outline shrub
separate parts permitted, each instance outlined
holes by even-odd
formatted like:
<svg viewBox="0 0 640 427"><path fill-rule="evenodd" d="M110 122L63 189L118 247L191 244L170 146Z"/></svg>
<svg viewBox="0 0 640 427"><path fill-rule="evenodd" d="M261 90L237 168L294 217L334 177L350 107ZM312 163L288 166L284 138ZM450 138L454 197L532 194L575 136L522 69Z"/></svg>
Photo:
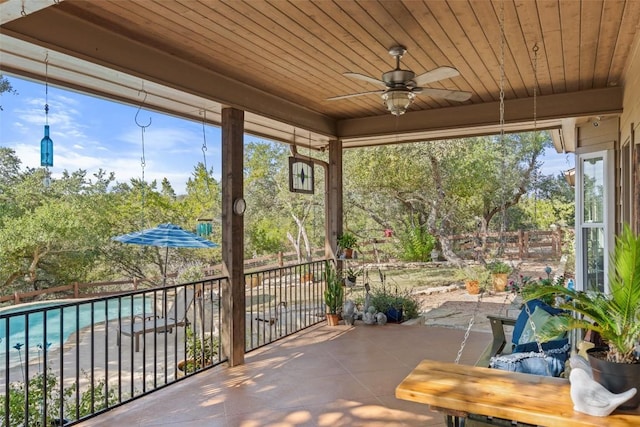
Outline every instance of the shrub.
<svg viewBox="0 0 640 427"><path fill-rule="evenodd" d="M423 227L419 226L415 226L406 229L399 237L402 251L401 254L401 258L405 261L411 261L426 262L431 260L431 251L434 249L436 241L434 237Z"/></svg>

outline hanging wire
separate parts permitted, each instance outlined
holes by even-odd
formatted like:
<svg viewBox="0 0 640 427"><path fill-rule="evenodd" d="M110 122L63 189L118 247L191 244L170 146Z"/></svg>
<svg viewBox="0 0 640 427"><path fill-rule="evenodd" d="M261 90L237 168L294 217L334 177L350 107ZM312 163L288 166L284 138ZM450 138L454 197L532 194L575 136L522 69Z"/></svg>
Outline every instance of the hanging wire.
<svg viewBox="0 0 640 427"><path fill-rule="evenodd" d="M501 174L502 178L501 201L501 215L500 234L498 251L498 255L502 255L505 249L506 217L506 191L504 185L506 178L506 159L507 155L506 148L504 127L505 121L504 115L505 111L504 100L505 95L504 91L505 79L505 40L504 17L504 1L502 1L500 11L500 33L501 37L500 68L500 133L501 159Z"/></svg>
<svg viewBox="0 0 640 427"><path fill-rule="evenodd" d="M145 125L141 124L138 120L138 116L142 108L146 101L148 93L144 89L144 82L143 87L138 93L138 97L142 93L144 93L144 98L137 111L134 118L136 124L141 130L141 147L142 151L141 162L141 173L142 171L141 182L142 187L141 196L141 218L142 226L144 229L145 223L145 202L146 196L145 169L146 165L145 148L145 133L146 129L150 126L153 118L149 117L149 122Z"/></svg>
<svg viewBox="0 0 640 427"><path fill-rule="evenodd" d="M533 54L534 87L533 90L533 107L534 129L533 137L537 140L538 136L537 127L537 102L538 80L537 76L538 60L538 52L539 48L536 42L532 48ZM537 206L538 174L534 171L534 222L538 221L537 220Z"/></svg>
<svg viewBox="0 0 640 427"><path fill-rule="evenodd" d="M206 184L208 193L210 198L213 198L210 185L209 173L207 165L206 153L208 148L207 149L206 133L205 129L206 123L206 109L203 109L202 131L203 135L203 146L202 144L203 162L204 168L206 175L205 180L206 178Z"/></svg>
<svg viewBox="0 0 640 427"><path fill-rule="evenodd" d="M49 110L48 99L48 52L46 53L45 62L45 124L48 125L48 114Z"/></svg>

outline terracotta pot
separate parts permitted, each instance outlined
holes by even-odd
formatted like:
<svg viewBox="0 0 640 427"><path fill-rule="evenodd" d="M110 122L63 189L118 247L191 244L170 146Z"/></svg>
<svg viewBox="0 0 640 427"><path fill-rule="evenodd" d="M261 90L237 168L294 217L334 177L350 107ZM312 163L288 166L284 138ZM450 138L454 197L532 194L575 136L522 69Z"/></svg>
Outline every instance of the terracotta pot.
<svg viewBox="0 0 640 427"><path fill-rule="evenodd" d="M344 256L347 259L352 259L353 257L353 249L351 248L345 248L344 250L343 248Z"/></svg>
<svg viewBox="0 0 640 427"><path fill-rule="evenodd" d="M601 357L607 349L605 348L595 348L587 350L589 361L593 371L594 379L606 388L613 393L621 393L639 385L640 383L640 363L633 364L617 363L607 361ZM629 400L618 407L620 409L636 409L640 404L640 396L637 392L636 395Z"/></svg>
<svg viewBox="0 0 640 427"><path fill-rule="evenodd" d="M465 286L468 293L472 295L476 295L480 293L480 286L479 281L473 280L466 280L465 282Z"/></svg>
<svg viewBox="0 0 640 427"><path fill-rule="evenodd" d="M492 282L494 291L499 292L504 292L506 289L507 284L508 280L508 274L506 273L493 273L492 276L493 281Z"/></svg>
<svg viewBox="0 0 640 427"><path fill-rule="evenodd" d="M337 314L331 314L327 313L326 315L327 321L328 326L337 326L339 323L339 315Z"/></svg>

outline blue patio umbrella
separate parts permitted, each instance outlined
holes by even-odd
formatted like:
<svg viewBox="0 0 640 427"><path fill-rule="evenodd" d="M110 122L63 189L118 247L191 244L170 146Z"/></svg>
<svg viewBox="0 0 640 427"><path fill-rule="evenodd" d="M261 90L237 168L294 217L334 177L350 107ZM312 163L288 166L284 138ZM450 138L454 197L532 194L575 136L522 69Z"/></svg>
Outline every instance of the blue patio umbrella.
<svg viewBox="0 0 640 427"><path fill-rule="evenodd" d="M114 237L112 239L123 243L149 246L162 247L166 247L165 261L165 265L163 281L163 287L166 283L166 278L168 255L169 248L211 248L218 247L219 245L201 237L178 226L170 223L157 225L157 227Z"/></svg>

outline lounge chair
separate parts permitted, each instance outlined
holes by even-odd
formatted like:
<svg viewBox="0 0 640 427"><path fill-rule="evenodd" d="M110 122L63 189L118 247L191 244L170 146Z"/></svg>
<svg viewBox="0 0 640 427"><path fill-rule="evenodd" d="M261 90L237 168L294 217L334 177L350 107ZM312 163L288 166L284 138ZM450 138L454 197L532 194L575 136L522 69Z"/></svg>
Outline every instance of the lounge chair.
<svg viewBox="0 0 640 427"><path fill-rule="evenodd" d="M135 351L139 352L139 336L150 332L163 333L172 333L174 327L183 326L189 324L186 315L193 302L195 292L193 288L183 288L178 291L175 299L172 305L163 317L159 316L150 316L143 318L140 316L134 316L131 322L123 322L117 334L117 345L120 346L121 335L135 337Z"/></svg>

